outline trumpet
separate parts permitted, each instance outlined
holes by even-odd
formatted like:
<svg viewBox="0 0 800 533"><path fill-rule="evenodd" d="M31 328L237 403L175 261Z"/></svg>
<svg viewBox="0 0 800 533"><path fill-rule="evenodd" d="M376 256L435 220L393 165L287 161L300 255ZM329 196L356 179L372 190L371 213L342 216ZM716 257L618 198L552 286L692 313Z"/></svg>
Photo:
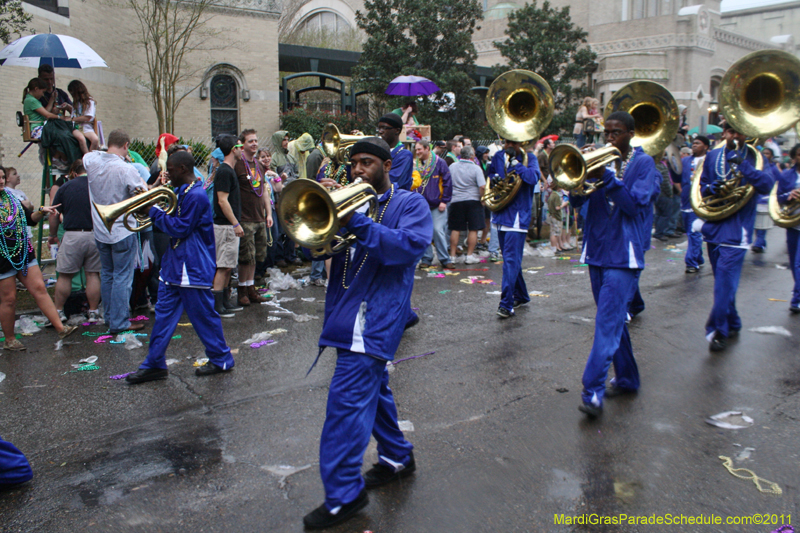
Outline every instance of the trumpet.
<svg viewBox="0 0 800 533"><path fill-rule="evenodd" d="M567 144L555 146L549 157L552 172L555 180L562 189L567 190L579 195L589 195L602 187L602 182L587 182L586 180L593 171L605 167L617 159L621 158L621 152L615 147L609 145L603 148L584 154L577 147Z"/></svg>
<svg viewBox="0 0 800 533"><path fill-rule="evenodd" d="M170 187L163 185L143 192L125 200L113 204L105 205L93 203L95 209L109 233L118 217L123 216L122 222L125 228L132 232L139 232L151 226L153 221L147 216L137 213L144 208L157 204L168 214L172 214L177 206L177 196ZM130 215L134 217L139 227L132 226L129 220Z"/></svg>

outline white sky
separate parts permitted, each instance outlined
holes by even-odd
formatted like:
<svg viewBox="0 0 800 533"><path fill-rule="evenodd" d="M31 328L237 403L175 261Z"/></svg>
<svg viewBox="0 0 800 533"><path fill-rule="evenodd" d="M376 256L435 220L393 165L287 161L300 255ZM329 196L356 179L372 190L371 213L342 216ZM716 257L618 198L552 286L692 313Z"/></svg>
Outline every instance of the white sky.
<svg viewBox="0 0 800 533"><path fill-rule="evenodd" d="M785 3L794 0L722 0L721 5L721 12L741 9Z"/></svg>

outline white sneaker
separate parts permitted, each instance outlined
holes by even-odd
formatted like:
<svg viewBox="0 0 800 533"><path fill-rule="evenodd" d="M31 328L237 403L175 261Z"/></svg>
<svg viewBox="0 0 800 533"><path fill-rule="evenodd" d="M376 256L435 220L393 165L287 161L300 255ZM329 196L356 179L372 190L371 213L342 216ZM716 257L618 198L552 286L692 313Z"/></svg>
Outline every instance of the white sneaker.
<svg viewBox="0 0 800 533"><path fill-rule="evenodd" d="M63 325L66 325L66 323L68 319L63 310L58 310L58 315Z"/></svg>
<svg viewBox="0 0 800 533"><path fill-rule="evenodd" d="M89 311L88 313L88 317L87 322L90 323L96 323L100 321L99 312L97 311Z"/></svg>
<svg viewBox="0 0 800 533"><path fill-rule="evenodd" d="M327 287L328 283L327 279L320 278L315 280L312 283L313 285L323 287Z"/></svg>
<svg viewBox="0 0 800 533"><path fill-rule="evenodd" d="M480 262L480 261L474 254L472 255L468 255L465 260L466 265L467 264L476 264Z"/></svg>

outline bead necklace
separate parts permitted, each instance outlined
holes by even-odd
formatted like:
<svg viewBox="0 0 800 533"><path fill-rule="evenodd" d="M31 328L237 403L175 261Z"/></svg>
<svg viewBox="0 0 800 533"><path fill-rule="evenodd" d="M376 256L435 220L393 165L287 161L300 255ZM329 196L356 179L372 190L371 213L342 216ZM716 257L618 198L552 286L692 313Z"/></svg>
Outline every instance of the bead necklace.
<svg viewBox="0 0 800 533"><path fill-rule="evenodd" d="M616 178L621 180L622 179L627 168L630 163L633 159L635 154L635 149L630 146L628 155L625 160L621 164L619 169L616 173Z"/></svg>
<svg viewBox="0 0 800 533"><path fill-rule="evenodd" d="M176 212L176 216L180 217L182 204L185 199L190 191L199 181L194 181L188 186L184 192L183 196L178 204L177 210ZM182 239L177 239L173 245L173 249L177 249Z"/></svg>
<svg viewBox="0 0 800 533"><path fill-rule="evenodd" d="M345 284L350 255L350 251L348 248L345 252L345 258L342 279L342 285L345 290L349 289L349 285ZM390 194L382 211L376 223L380 224L392 199L395 189L392 183ZM368 251L361 261L350 283L355 280L369 255Z"/></svg>
<svg viewBox="0 0 800 533"><path fill-rule="evenodd" d="M422 182L420 186L420 190L425 189L430 178L432 177L435 170L436 155L431 153L428 159L423 165L419 159L415 159L415 170L419 172L422 179Z"/></svg>
<svg viewBox="0 0 800 533"><path fill-rule="evenodd" d="M722 153L718 155L716 162L716 166L715 171L717 175L720 179L726 180L733 171L734 169L732 164L726 173L725 169L725 165L727 149L727 144L723 148ZM733 151L736 152L736 150Z"/></svg>
<svg viewBox="0 0 800 533"><path fill-rule="evenodd" d="M26 229L24 211L20 203L14 196L3 189L0 195L2 202L0 209L0 251L15 270L22 271L23 275L27 275L29 241ZM8 240L14 240L13 248L8 246ZM21 257L19 261L13 260L17 256Z"/></svg>
<svg viewBox="0 0 800 533"><path fill-rule="evenodd" d="M349 180L347 179L346 168L346 164L335 165L333 161L330 161L325 168L324 174L325 178L332 179L341 185L345 186L349 184Z"/></svg>
<svg viewBox="0 0 800 533"><path fill-rule="evenodd" d="M261 197L264 191L261 189L262 175L261 175L258 162L254 160L253 162L255 168L252 170L249 164L245 157L242 157L242 161L243 161L248 173L248 180L254 193L259 197Z"/></svg>

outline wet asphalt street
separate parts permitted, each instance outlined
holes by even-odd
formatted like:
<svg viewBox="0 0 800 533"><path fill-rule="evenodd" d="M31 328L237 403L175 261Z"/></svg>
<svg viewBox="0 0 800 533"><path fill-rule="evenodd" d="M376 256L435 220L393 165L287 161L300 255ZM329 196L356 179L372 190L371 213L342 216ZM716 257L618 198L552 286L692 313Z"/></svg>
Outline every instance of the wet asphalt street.
<svg viewBox="0 0 800 533"><path fill-rule="evenodd" d="M471 265L481 268L438 279L419 270L412 301L423 320L404 335L396 359L436 352L398 363L390 376L401 419L414 426L406 434L416 447L417 475L370 493L370 505L354 519L329 531L390 533L636 531L770 532L780 525L556 525L555 515L718 515L724 519L762 513L790 515L800 525L800 463L798 456L800 405L800 316L790 316L787 302L791 287L782 229L769 231L769 250L763 255L748 254L737 299L745 329L723 354L709 354L703 328L712 300L713 275L708 264L699 275L685 275L682 252L654 240L640 284L647 308L631 325L631 336L643 383L638 396L607 400L602 419L588 422L579 410L582 370L592 342L595 314L587 269L568 259L525 257L527 289L542 293L510 320L496 318L501 276L501 265ZM93 342L96 337L74 335L61 352L52 351L56 335L51 329L23 339L28 352L0 354L0 434L28 454L36 477L24 488L0 495L1 532L302 532L302 516L324 500L317 461L328 386L335 360L329 349L308 377L322 323L324 288L280 293L284 309L321 318L301 323L269 306L254 306L223 324L229 345L238 350L234 372L205 378L194 377L192 363L203 350L191 327L179 326L167 356L176 359L168 381L132 386L108 377L135 370L146 350ZM729 474L719 456L731 457L735 464L779 485L783 495L761 494L754 482ZM741 410L755 421L745 430L724 429L705 424L707 416L730 410ZM256 332L281 328L274 344L254 349L242 342ZM67 373L79 359L97 354L99 371ZM792 337L747 331L761 326L782 326ZM470 275L480 275L498 285L462 283ZM373 441L366 455L365 468L376 459Z"/></svg>

